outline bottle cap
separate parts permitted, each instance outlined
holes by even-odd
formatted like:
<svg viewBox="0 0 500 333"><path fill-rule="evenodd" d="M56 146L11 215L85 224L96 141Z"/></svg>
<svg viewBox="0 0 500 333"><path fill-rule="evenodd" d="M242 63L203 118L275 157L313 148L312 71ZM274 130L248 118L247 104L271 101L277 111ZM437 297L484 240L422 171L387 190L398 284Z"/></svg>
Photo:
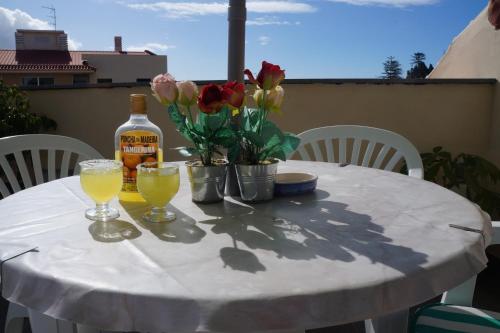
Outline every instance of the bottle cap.
<svg viewBox="0 0 500 333"><path fill-rule="evenodd" d="M130 97L130 113L133 114L146 114L146 95L144 94L131 94Z"/></svg>

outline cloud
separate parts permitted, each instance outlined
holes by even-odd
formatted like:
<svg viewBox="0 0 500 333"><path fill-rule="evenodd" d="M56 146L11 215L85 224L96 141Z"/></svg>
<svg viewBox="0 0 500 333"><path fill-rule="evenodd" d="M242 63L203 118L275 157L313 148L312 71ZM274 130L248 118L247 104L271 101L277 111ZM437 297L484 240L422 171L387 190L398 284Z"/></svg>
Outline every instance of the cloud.
<svg viewBox="0 0 500 333"><path fill-rule="evenodd" d="M15 49L15 33L16 29L53 30L52 26L48 22L32 17L27 13L18 9L11 10L0 6L0 48ZM81 48L82 43L68 37L68 45L69 49L74 50Z"/></svg>
<svg viewBox="0 0 500 333"><path fill-rule="evenodd" d="M432 5L437 3L441 0L327 0L333 2L344 3L353 5L364 6L382 6L397 7L402 8L410 6L415 6Z"/></svg>
<svg viewBox="0 0 500 333"><path fill-rule="evenodd" d="M82 45L82 43L73 39L72 39L68 37L68 46L69 50L77 50L81 49Z"/></svg>
<svg viewBox="0 0 500 333"><path fill-rule="evenodd" d="M165 16L172 18L182 18L194 16L201 16L226 13L227 11L227 5L223 3L196 3L184 2L180 3L158 2L156 3L132 4L128 4L127 7L139 10L147 10L164 12Z"/></svg>
<svg viewBox="0 0 500 333"><path fill-rule="evenodd" d="M262 13L282 13L289 14L310 13L315 12L316 8L310 5L305 3L284 1L248 1L247 4L247 9L249 12Z"/></svg>
<svg viewBox="0 0 500 333"><path fill-rule="evenodd" d="M189 18L195 16L201 16L227 14L228 5L227 2L213 2L209 3L189 2L156 2L154 3L143 3L123 4L132 9L141 10L147 10L161 12L168 18ZM316 11L316 8L306 3L301 2L279 1L249 1L247 4L247 11L255 13L283 13L287 14L310 13Z"/></svg>
<svg viewBox="0 0 500 333"><path fill-rule="evenodd" d="M279 20L279 18L275 16L271 16L273 17L258 17L254 19L250 19L246 21L246 24L252 26L257 26L276 25L301 25L300 21L291 22L289 21L283 21Z"/></svg>
<svg viewBox="0 0 500 333"><path fill-rule="evenodd" d="M265 46L269 44L271 40L271 38L267 36L260 36L259 38L258 36L258 41L260 45Z"/></svg>
<svg viewBox="0 0 500 333"><path fill-rule="evenodd" d="M141 51L148 50L152 51L156 53L164 52L169 49L175 48L175 46L174 45L170 45L152 42L151 43L147 43L142 45L134 46L130 46L125 49L128 51Z"/></svg>

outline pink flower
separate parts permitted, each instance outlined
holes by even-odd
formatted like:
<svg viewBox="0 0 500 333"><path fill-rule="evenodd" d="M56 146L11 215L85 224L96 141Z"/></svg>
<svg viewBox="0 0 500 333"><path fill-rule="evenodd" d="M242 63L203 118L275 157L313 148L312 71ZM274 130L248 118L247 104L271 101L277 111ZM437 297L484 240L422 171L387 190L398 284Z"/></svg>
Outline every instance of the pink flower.
<svg viewBox="0 0 500 333"><path fill-rule="evenodd" d="M167 73L165 74L160 74L156 76L153 80L151 84L151 88L153 92L153 94L161 104L166 105L172 104L172 103L176 102L178 95L178 89L175 80L175 78L171 75Z"/></svg>
<svg viewBox="0 0 500 333"><path fill-rule="evenodd" d="M178 103L187 106L190 106L196 103L198 95L198 89L195 83L191 81L183 81L177 83L177 87L179 92Z"/></svg>

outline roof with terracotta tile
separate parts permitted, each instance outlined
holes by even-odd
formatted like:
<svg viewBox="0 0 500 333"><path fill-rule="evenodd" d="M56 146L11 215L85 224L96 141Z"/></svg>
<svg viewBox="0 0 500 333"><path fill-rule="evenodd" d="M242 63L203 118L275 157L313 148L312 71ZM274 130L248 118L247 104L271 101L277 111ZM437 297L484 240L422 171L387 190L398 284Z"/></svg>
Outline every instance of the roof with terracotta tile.
<svg viewBox="0 0 500 333"><path fill-rule="evenodd" d="M90 55L94 54L115 56L132 55L155 55L149 51L139 52L126 52L104 51L63 51L41 50L0 50L0 72L31 72L35 71L44 72L93 72L97 69L84 62L84 55Z"/></svg>

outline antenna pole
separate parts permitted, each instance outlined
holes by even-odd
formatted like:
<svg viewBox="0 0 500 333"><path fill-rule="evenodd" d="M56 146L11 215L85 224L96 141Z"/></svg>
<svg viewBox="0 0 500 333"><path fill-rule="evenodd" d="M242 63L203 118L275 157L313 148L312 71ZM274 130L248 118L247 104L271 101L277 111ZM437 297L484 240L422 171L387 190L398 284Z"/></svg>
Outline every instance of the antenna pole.
<svg viewBox="0 0 500 333"><path fill-rule="evenodd" d="M57 30L57 25L56 10L54 6L52 4L49 8L49 6L42 6L42 8L44 8L50 11L50 15L47 16L51 19L53 20L49 23L52 27L53 25L54 30Z"/></svg>

